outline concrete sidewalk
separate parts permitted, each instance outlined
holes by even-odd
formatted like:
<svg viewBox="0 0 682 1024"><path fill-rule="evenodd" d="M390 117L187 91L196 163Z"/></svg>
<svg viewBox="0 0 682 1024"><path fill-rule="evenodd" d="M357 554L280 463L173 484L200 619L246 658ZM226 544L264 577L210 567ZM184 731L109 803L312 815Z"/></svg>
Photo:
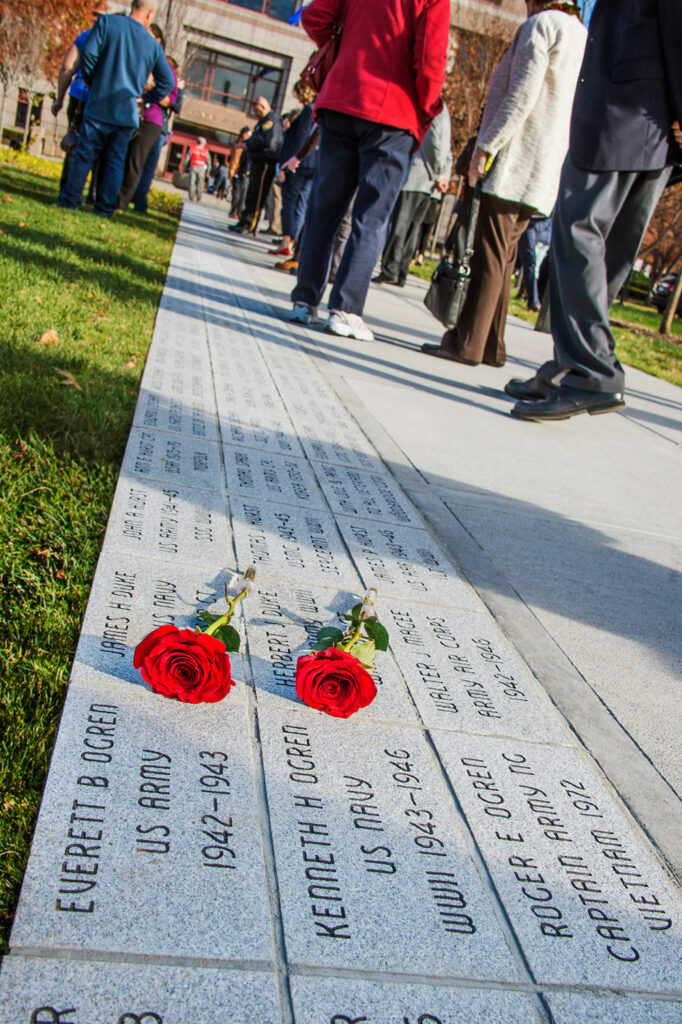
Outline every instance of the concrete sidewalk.
<svg viewBox="0 0 682 1024"><path fill-rule="evenodd" d="M508 415L513 402L502 391L507 378L529 376L551 351L551 338L512 318L506 332L508 363L500 369L446 363L420 353L420 345L440 340L439 326L422 304L426 283L411 276L405 289L372 285L364 314L377 339L369 344L335 338L319 328L291 327L458 566L466 574L576 732L682 879L682 778L680 688L682 661L682 392L673 385L633 369L627 369L627 408L623 413L545 424L520 422ZM274 317L287 318L293 277L274 271L264 241L229 237L234 252L248 265Z"/></svg>
<svg viewBox="0 0 682 1024"><path fill-rule="evenodd" d="M681 408L676 390L632 373L635 393L627 413L546 426L513 421L500 389L507 372L461 368L422 356L418 345L437 336L420 300L423 286L372 293L367 314L379 337L368 346L284 322L292 280L269 269L262 242L228 236L225 206L209 201L185 207L162 296L127 447L80 637L0 985L0 1024L589 1024L682 1024L679 772L674 674L679 537L672 519ZM224 586L255 563L256 586L235 617L243 647L230 658L235 685L220 703L185 704L153 694L132 663L136 645L162 623L193 630L199 608L222 614ZM307 707L295 692L295 665L323 626L335 624L371 585L391 643L375 664L376 699L347 720ZM511 324L512 372L527 372L544 354L545 340Z"/></svg>

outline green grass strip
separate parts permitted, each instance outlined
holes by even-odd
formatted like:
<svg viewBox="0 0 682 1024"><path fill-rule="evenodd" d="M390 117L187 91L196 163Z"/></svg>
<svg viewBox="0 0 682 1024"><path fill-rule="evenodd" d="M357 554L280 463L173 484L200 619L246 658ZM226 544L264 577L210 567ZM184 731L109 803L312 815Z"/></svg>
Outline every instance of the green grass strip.
<svg viewBox="0 0 682 1024"><path fill-rule="evenodd" d="M61 165L0 150L0 592L2 686L0 690L0 953L5 952L72 661L133 414L141 376L177 228L181 201L174 195L153 191L148 215L126 214L109 221L86 212L55 209Z"/></svg>

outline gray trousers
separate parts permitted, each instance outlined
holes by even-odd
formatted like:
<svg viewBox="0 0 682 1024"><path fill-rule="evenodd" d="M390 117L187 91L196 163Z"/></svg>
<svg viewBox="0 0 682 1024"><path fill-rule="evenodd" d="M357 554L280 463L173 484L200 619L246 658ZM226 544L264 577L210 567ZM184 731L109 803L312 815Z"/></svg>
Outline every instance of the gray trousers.
<svg viewBox="0 0 682 1024"><path fill-rule="evenodd" d="M672 170L588 172L575 167L569 155L563 167L554 218L550 258L550 314L555 357L538 369L537 378L584 390L606 393L623 392L624 371L614 353L615 341L609 325L609 311L634 262L650 219Z"/></svg>
<svg viewBox="0 0 682 1024"><path fill-rule="evenodd" d="M203 194L206 169L203 165L202 167L190 167L189 174L189 183L188 192L190 200L200 202Z"/></svg>
<svg viewBox="0 0 682 1024"><path fill-rule="evenodd" d="M409 264L415 253L423 220L429 208L431 198L428 193L401 191L394 211L392 227L382 257L382 275L401 286L405 283L409 270Z"/></svg>

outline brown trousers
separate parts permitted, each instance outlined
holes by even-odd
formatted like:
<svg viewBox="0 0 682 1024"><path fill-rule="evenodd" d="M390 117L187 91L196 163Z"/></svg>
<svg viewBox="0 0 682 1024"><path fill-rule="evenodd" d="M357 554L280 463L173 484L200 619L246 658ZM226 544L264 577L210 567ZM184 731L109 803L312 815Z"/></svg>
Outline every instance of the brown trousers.
<svg viewBox="0 0 682 1024"><path fill-rule="evenodd" d="M444 334L440 347L473 364L483 363L496 366L505 364L504 331L508 308L512 274L516 258L517 244L535 210L530 207L482 192L471 266L471 282L467 298L456 326Z"/></svg>

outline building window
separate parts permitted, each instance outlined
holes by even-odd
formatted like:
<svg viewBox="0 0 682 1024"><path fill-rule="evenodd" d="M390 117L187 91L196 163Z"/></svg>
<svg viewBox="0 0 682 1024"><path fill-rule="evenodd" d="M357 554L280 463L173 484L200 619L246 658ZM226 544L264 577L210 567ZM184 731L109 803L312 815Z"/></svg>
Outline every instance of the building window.
<svg viewBox="0 0 682 1024"><path fill-rule="evenodd" d="M291 14L301 6L300 0L225 0L225 2L263 14L279 20L287 21Z"/></svg>
<svg viewBox="0 0 682 1024"><path fill-rule="evenodd" d="M15 127L24 129L26 125L26 121L28 110L28 95L25 90L19 89L17 106L15 117ZM31 127L40 125L41 121L43 96L39 94L34 94L31 109L31 116L30 121Z"/></svg>
<svg viewBox="0 0 682 1024"><path fill-rule="evenodd" d="M249 113L257 96L263 96L276 108L281 88L283 73L281 68L276 68L205 49L197 49L193 54L186 76L185 95L195 97L203 101L234 108Z"/></svg>

